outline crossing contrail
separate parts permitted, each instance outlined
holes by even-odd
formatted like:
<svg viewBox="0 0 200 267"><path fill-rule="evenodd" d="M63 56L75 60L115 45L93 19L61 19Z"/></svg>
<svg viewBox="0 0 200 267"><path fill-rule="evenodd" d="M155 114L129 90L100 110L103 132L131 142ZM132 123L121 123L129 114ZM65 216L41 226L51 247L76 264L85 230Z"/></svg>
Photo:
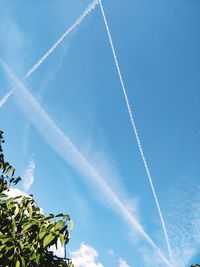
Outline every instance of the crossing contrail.
<svg viewBox="0 0 200 267"><path fill-rule="evenodd" d="M103 6L102 1L103 0L99 0L99 4L100 6L101 12L106 29L108 36L111 48L118 74L121 86L125 100L129 115L134 134L136 138L137 143L142 160L146 171L153 195L159 215L162 227L168 250L172 264L174 261L170 243L165 223L162 212L160 206L156 191L153 183L151 174L145 157L143 149L138 132L136 125L136 124L133 111L132 111L126 89L124 83L119 64L115 49L112 38Z"/></svg>
<svg viewBox="0 0 200 267"><path fill-rule="evenodd" d="M80 173L87 179L97 187L98 187L103 197L107 202L111 204L112 208L119 213L120 213L124 220L129 223L134 231L141 235L156 252L157 254L168 267L171 267L170 263L165 257L162 252L153 241L149 235L145 231L143 227L131 213L124 203L124 202L112 188L106 183L104 178L99 174L95 168L85 157L72 142L56 124L39 103L22 83L15 75L4 61L0 59L0 62L4 70L12 82L15 88L15 94L18 103L23 111L41 135L46 141L54 150L61 157L69 164Z"/></svg>
<svg viewBox="0 0 200 267"><path fill-rule="evenodd" d="M3 96L1 100L0 101L0 110L4 105L4 103L5 105L8 99L12 93L12 91L10 91L10 92Z"/></svg>
<svg viewBox="0 0 200 267"><path fill-rule="evenodd" d="M89 5L81 15L70 28L65 31L64 33L58 40L44 55L29 71L25 74L24 79L28 78L44 61L45 60L46 60L57 47L73 30L79 26L86 17L88 15L93 11L98 3L99 3L98 0L95 0Z"/></svg>

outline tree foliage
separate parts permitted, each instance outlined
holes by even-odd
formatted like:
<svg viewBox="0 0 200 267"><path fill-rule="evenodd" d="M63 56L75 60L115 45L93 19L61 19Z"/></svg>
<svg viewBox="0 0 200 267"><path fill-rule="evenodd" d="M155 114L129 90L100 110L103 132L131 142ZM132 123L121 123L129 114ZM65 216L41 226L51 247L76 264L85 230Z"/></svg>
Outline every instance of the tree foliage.
<svg viewBox="0 0 200 267"><path fill-rule="evenodd" d="M56 215L50 214L46 216L42 214L40 209L35 202L32 195L26 196L9 197L8 193L11 187L19 183L21 179L20 177L15 177L15 170L9 163L5 161L2 147L2 143L4 143L3 132L0 130L0 267L34 267L38 266L42 267L61 266L72 267L73 265L69 260L57 257L48 249L53 245L57 246L57 242L60 241L62 245L66 245L68 243L70 236L69 231L70 219L69 215L61 214Z"/></svg>

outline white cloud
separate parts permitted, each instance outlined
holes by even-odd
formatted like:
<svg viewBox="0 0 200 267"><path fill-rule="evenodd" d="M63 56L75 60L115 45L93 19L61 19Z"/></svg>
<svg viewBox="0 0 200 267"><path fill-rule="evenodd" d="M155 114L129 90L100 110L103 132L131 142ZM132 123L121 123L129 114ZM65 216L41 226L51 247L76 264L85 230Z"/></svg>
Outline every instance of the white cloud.
<svg viewBox="0 0 200 267"><path fill-rule="evenodd" d="M35 166L35 162L32 160L31 160L28 165L27 169L26 169L24 174L23 177L23 185L22 185L24 190L27 191L29 190L34 181L34 176Z"/></svg>
<svg viewBox="0 0 200 267"><path fill-rule="evenodd" d="M130 267L126 261L124 259L120 258L119 261L119 267Z"/></svg>
<svg viewBox="0 0 200 267"><path fill-rule="evenodd" d="M30 196L18 189L14 188L10 188L9 190L5 192L6 194L9 198L13 198L19 196L23 196L30 197Z"/></svg>
<svg viewBox="0 0 200 267"><path fill-rule="evenodd" d="M63 258L64 256L64 245L63 247L60 241L60 240L58 240L57 247L57 249L55 245L50 247L50 249L49 250L53 252L57 257Z"/></svg>
<svg viewBox="0 0 200 267"><path fill-rule="evenodd" d="M86 244L84 244L82 243L79 250L75 251L71 253L73 262L76 267L103 267L103 265L97 261L98 256L99 256L97 251L92 247Z"/></svg>

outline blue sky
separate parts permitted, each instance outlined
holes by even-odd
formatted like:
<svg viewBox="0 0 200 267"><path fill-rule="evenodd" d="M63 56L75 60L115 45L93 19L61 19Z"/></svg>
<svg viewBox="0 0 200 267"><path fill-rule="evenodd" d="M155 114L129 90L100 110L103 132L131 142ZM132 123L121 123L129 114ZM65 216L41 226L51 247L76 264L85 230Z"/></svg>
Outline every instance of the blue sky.
<svg viewBox="0 0 200 267"><path fill-rule="evenodd" d="M68 35L52 53L24 82L23 77L85 10L90 1L77 0L73 1L66 0L50 1L0 0L0 56L11 70L7 72L1 63L0 72L1 81L0 90L0 114L1 128L5 133L6 142L5 149L7 157L18 170L18 174L26 177L19 189L33 194L36 200L46 213L63 211L70 214L74 222L74 226L68 250L75 259L77 267L87 266L96 267L159 266L167 266L148 242L136 230L116 203L116 195L132 217L136 219L148 235L161 250L165 258L169 257L159 217L133 132L122 92L99 5ZM131 106L134 112L138 130L163 214L173 255L179 266L184 267L198 260L200 234L199 155L200 120L199 113L200 60L199 13L200 1L175 0L105 1L103 3L112 34L121 69ZM95 179L94 168L102 180ZM6 97L13 87L13 95ZM85 264L87 257L91 261ZM87 163L80 156L80 152Z"/></svg>

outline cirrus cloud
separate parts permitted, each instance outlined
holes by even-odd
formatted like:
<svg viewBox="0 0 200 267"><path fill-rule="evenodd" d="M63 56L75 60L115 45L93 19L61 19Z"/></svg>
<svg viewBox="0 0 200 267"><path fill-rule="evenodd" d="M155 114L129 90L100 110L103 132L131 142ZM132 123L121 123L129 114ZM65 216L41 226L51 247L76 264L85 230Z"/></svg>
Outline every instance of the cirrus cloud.
<svg viewBox="0 0 200 267"><path fill-rule="evenodd" d="M35 162L33 160L29 161L29 163L27 169L26 169L24 174L23 177L23 186L22 184L24 191L28 191L33 183L35 178L34 176L35 168Z"/></svg>

